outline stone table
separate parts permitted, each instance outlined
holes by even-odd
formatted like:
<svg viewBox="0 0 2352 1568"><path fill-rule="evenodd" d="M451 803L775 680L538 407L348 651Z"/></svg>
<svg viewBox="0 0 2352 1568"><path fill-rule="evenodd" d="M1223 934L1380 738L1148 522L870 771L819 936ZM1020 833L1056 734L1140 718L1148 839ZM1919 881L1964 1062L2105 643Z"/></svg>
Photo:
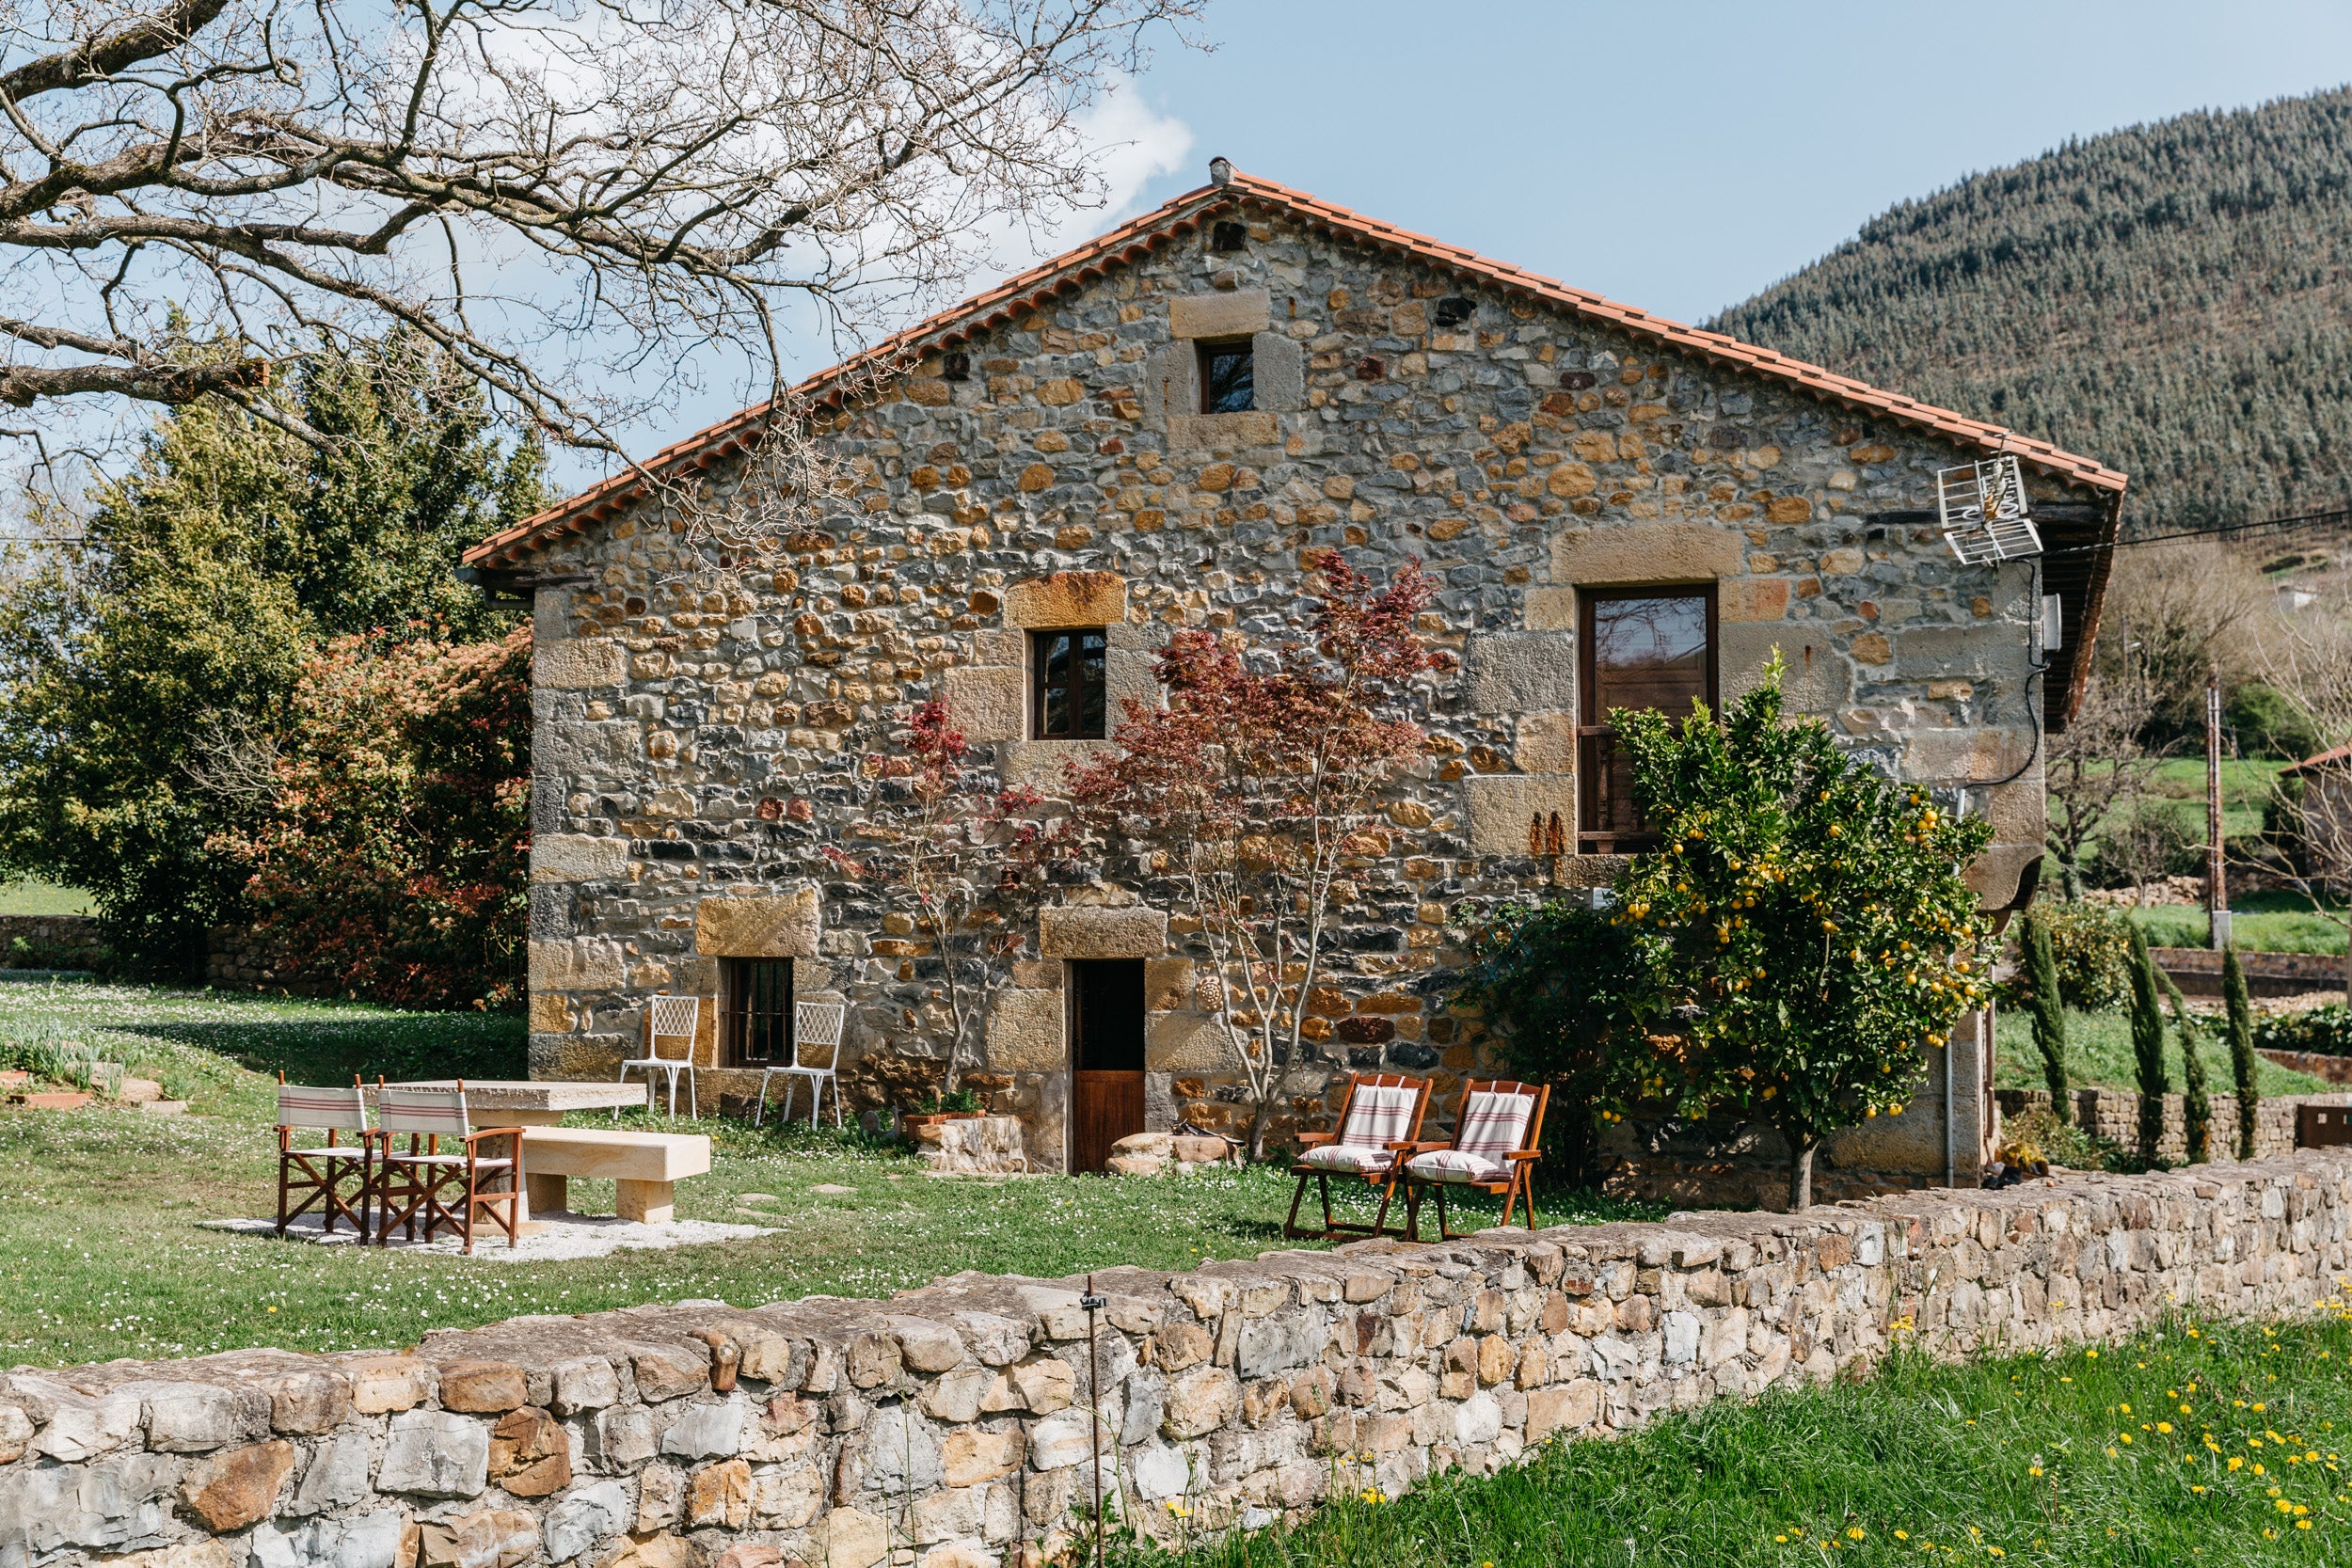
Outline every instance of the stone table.
<svg viewBox="0 0 2352 1568"><path fill-rule="evenodd" d="M555 1126L568 1112L646 1105L649 1085L591 1081L466 1080L463 1084L469 1120L474 1128ZM532 1181L528 1180L516 1207L518 1225L529 1223ZM456 1089L458 1079L405 1081L400 1086ZM374 1085L366 1085L365 1095L372 1107L376 1100ZM563 1207L560 1197L552 1207Z"/></svg>

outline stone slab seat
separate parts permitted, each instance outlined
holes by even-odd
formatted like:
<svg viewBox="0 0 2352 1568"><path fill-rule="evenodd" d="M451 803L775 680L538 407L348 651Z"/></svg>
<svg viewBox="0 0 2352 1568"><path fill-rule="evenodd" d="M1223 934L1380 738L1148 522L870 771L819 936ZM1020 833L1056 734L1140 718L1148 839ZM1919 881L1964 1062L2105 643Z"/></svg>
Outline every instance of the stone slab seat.
<svg viewBox="0 0 2352 1568"><path fill-rule="evenodd" d="M679 1180L709 1173L711 1142L707 1135L535 1126L523 1128L523 1160L530 1207L535 1212L568 1209L568 1178L608 1178L616 1181L616 1212L622 1219L662 1224L674 1218L675 1185Z"/></svg>

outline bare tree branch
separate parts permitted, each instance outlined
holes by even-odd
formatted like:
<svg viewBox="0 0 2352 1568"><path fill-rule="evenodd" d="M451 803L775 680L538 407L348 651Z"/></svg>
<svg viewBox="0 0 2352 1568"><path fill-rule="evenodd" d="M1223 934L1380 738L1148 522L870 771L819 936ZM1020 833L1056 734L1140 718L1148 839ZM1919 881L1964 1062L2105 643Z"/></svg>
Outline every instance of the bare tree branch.
<svg viewBox="0 0 2352 1568"><path fill-rule="evenodd" d="M1102 196L1085 155L1077 117L1137 55L1150 24L1192 16L1199 0L392 0L364 7L356 0L11 0L0 24L0 399L16 405L92 393L167 404L253 392L276 361L402 327L421 333L486 382L515 415L559 440L618 455L625 422L674 400L675 367L717 345L755 367L783 408L779 312L804 301L823 334L852 341L944 294L982 254L990 224L1042 221Z"/></svg>

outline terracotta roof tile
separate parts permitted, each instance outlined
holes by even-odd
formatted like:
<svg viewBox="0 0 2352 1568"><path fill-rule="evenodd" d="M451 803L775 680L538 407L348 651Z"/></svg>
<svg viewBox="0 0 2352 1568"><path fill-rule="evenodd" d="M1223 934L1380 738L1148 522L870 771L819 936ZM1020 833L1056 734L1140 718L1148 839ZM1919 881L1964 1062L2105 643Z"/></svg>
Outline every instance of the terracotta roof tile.
<svg viewBox="0 0 2352 1568"><path fill-rule="evenodd" d="M904 351L950 346L1112 262L1134 259L1219 212L1247 203L1295 215L1348 239L1388 247L1454 272L1522 293L1634 336L1720 360L1864 410L1875 411L1986 451L2007 451L2042 472L2121 498L2128 477L2086 457L1736 340L1643 311L1520 267L1384 223L1274 182L1236 172L1227 185L1205 185L939 313L806 380L791 390L793 399L820 403L852 384L854 374L884 365ZM643 475L632 467L474 546L464 557L469 565L504 565L621 506L639 492ZM717 461L760 427L771 405L761 403L660 451L640 466L649 473Z"/></svg>

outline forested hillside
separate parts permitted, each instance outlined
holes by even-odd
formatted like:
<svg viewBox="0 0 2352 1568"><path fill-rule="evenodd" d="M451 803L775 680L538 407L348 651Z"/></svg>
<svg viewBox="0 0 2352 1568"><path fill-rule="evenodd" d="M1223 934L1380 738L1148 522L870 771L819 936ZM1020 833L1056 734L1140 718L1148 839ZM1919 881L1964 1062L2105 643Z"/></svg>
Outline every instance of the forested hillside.
<svg viewBox="0 0 2352 1568"><path fill-rule="evenodd" d="M1710 322L1714 328L2051 441L2130 472L2129 531L2309 511L2352 503L2352 90L2342 89L2244 111L2197 114L2090 138L1892 209L1831 255Z"/></svg>

